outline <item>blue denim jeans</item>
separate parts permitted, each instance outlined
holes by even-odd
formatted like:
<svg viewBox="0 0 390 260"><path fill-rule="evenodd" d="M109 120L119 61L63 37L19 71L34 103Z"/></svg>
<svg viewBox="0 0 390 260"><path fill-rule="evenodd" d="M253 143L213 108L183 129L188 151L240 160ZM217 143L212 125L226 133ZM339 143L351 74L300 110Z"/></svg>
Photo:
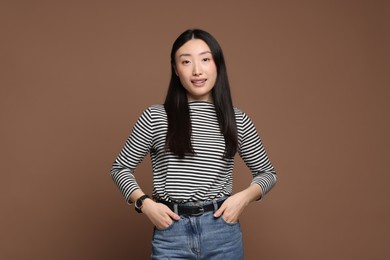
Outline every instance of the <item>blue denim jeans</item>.
<svg viewBox="0 0 390 260"><path fill-rule="evenodd" d="M238 260L243 259L242 235L241 230L240 223L227 223L222 217L214 218L213 213L215 212L209 211L200 216L181 216L180 220L174 221L172 225L163 230L154 229L152 244L152 259L164 260L169 259L197 259L217 260L221 259L226 260Z"/></svg>

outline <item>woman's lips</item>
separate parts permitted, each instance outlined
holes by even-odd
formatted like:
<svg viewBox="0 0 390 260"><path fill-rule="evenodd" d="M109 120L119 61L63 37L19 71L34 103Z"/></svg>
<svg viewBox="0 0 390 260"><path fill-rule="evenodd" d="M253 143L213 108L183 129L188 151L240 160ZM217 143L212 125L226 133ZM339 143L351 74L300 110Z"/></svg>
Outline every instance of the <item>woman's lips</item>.
<svg viewBox="0 0 390 260"><path fill-rule="evenodd" d="M207 80L208 79L200 79L198 80L191 80L191 83L195 86L203 86Z"/></svg>

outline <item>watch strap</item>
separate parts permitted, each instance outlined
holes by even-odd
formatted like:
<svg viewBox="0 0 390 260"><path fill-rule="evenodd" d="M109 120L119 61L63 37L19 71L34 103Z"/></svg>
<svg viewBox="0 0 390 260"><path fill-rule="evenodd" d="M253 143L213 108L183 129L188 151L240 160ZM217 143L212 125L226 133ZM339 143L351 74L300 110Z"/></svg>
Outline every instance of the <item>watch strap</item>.
<svg viewBox="0 0 390 260"><path fill-rule="evenodd" d="M145 194L143 195L139 198L136 200L135 206L135 210L139 213L142 213L142 205L144 200L148 198L151 198L147 195Z"/></svg>

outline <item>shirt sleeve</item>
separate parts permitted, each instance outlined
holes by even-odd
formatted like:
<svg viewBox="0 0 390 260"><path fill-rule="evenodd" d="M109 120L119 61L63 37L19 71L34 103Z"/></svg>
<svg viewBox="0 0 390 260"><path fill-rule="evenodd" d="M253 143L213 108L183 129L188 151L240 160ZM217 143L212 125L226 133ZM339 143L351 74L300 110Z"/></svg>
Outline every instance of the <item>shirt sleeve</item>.
<svg viewBox="0 0 390 260"><path fill-rule="evenodd" d="M128 199L134 190L139 189L139 187L133 174L138 165L150 151L153 137L151 108L147 108L141 115L136 122L131 132L131 133L113 164L111 170L111 175L114 181L122 193L127 202L130 204L132 202Z"/></svg>
<svg viewBox="0 0 390 260"><path fill-rule="evenodd" d="M276 173L272 164L268 157L264 148L260 137L252 121L245 113L241 112L242 114L240 125L242 129L240 130L242 131L240 136L238 153L245 163L250 170L253 176L252 183L260 186L262 193L261 199L271 190L276 183L277 180Z"/></svg>

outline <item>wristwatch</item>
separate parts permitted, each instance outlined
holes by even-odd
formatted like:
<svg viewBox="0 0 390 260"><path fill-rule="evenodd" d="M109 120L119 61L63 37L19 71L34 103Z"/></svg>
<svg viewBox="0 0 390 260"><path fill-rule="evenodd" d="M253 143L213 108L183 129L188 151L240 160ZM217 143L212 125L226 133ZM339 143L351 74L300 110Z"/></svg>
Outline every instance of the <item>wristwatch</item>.
<svg viewBox="0 0 390 260"><path fill-rule="evenodd" d="M143 195L139 198L136 200L135 205L135 209L138 213L142 213L142 211L143 201L148 198L150 198L149 196L145 194L146 195Z"/></svg>

